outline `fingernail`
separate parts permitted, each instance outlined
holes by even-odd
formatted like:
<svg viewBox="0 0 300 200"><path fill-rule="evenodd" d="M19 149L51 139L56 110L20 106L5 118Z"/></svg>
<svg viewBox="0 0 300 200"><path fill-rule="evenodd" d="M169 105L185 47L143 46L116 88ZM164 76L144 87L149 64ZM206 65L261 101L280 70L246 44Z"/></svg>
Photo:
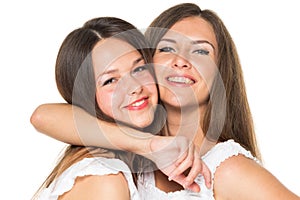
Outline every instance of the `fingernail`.
<svg viewBox="0 0 300 200"><path fill-rule="evenodd" d="M185 181L184 186L185 190L186 189L191 185L189 182L189 181Z"/></svg>
<svg viewBox="0 0 300 200"><path fill-rule="evenodd" d="M184 184L186 185L186 186L191 184L190 181L186 180Z"/></svg>
<svg viewBox="0 0 300 200"><path fill-rule="evenodd" d="M211 182L208 182L207 187L209 190L211 187Z"/></svg>

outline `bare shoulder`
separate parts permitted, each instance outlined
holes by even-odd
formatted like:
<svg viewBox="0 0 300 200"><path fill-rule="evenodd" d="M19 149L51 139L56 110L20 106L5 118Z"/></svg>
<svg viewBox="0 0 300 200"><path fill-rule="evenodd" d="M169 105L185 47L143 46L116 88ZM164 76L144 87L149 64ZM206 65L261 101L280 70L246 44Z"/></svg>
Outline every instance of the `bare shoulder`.
<svg viewBox="0 0 300 200"><path fill-rule="evenodd" d="M97 199L112 199L128 200L130 199L130 195L127 182L122 172L117 174L105 175L100 176L98 175L93 175L81 177L77 178L73 187L70 191L60 196L59 200L70 200L88 199L92 200Z"/></svg>
<svg viewBox="0 0 300 200"><path fill-rule="evenodd" d="M255 199L260 200L270 199L274 200L278 199L295 199L299 200L299 198L285 187L278 179L267 170L255 161L246 157L242 155L236 155L238 156L233 156L225 160L217 169L215 174L214 183L214 191L216 199L241 199L245 200L250 199Z"/></svg>

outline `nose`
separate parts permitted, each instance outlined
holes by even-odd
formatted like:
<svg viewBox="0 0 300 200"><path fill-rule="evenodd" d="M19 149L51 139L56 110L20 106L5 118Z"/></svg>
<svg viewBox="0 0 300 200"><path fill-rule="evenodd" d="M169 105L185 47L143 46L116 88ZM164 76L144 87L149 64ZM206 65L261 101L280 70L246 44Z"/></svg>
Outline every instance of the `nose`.
<svg viewBox="0 0 300 200"><path fill-rule="evenodd" d="M141 94L143 92L143 88L142 85L137 85L130 93L130 95L134 95Z"/></svg>
<svg viewBox="0 0 300 200"><path fill-rule="evenodd" d="M187 59L180 55L176 55L176 56L173 60L172 66L173 68L184 69L189 69L191 68L191 64Z"/></svg>
<svg viewBox="0 0 300 200"><path fill-rule="evenodd" d="M131 79L132 80L127 83L129 87L128 88L128 95L137 95L142 93L144 89L143 86L139 81L132 77Z"/></svg>

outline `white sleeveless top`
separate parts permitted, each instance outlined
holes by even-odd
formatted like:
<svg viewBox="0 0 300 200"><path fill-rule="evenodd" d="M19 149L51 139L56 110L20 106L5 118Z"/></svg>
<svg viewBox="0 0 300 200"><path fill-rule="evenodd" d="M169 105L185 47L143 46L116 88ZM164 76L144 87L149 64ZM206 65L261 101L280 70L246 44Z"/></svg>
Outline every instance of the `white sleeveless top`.
<svg viewBox="0 0 300 200"><path fill-rule="evenodd" d="M241 146L241 145L237 143L232 140L228 140L228 141L216 144L215 146L202 157L202 159L206 164L210 170L212 175L212 185L210 189L205 186L205 182L203 176L201 175L198 176L195 181L199 185L201 189L200 193L196 193L188 190L183 190L172 192L167 193L159 189L155 185L155 178L153 172L148 172L140 175L138 179L138 188L140 195L143 200L159 199L160 200L181 200L186 199L191 200L195 199L200 200L198 199L209 200L215 200L213 190L213 181L214 175L218 166L224 161L228 158L239 154L243 155L248 158L252 159L259 163L259 160L252 156L252 154Z"/></svg>
<svg viewBox="0 0 300 200"><path fill-rule="evenodd" d="M52 182L50 186L42 191L38 199L41 200L57 200L59 196L72 189L76 178L88 175L102 175L117 174L120 172L122 172L127 181L130 194L131 200L140 200L139 194L133 180L131 172L128 166L124 162L119 159L98 157L93 157L91 158L86 158L76 163L71 166L60 175L56 180Z"/></svg>

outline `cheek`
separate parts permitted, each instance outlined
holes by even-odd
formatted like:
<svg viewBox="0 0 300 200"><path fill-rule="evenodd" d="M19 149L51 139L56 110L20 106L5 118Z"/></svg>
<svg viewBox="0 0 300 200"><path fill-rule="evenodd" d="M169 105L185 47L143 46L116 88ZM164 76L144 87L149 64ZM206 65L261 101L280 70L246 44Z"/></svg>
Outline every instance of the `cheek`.
<svg viewBox="0 0 300 200"><path fill-rule="evenodd" d="M156 101L151 103L157 104L158 98L158 92L155 80L151 73L149 72L145 73L145 74L135 77L136 79L142 87L146 88L147 92L149 92L150 93L153 100L155 100Z"/></svg>
<svg viewBox="0 0 300 200"><path fill-rule="evenodd" d="M152 104L154 105L158 103L158 92L156 84L154 82L151 84L146 85L147 91L149 91L151 94Z"/></svg>
<svg viewBox="0 0 300 200"><path fill-rule="evenodd" d="M154 54L153 61L155 65L165 65L169 63L170 61L171 59L172 61L172 54L156 54L155 56Z"/></svg>
<svg viewBox="0 0 300 200"><path fill-rule="evenodd" d="M112 102L113 96L113 91L107 91L97 90L96 95L97 102L98 106L102 111L102 112L111 117L113 117L112 113L112 109L113 101Z"/></svg>
<svg viewBox="0 0 300 200"><path fill-rule="evenodd" d="M216 73L218 73L217 68L210 68L206 70L205 70L203 74L204 78L205 78L204 83L205 85L203 86L204 94L206 94L208 97L212 88L213 83L216 76Z"/></svg>
<svg viewBox="0 0 300 200"><path fill-rule="evenodd" d="M213 60L209 57L199 57L201 58L194 59L192 63L194 67L193 69L194 71L193 73L198 75L200 80L205 83L207 88L210 90L215 77L218 72L218 68L216 65L214 60Z"/></svg>
<svg viewBox="0 0 300 200"><path fill-rule="evenodd" d="M209 89L206 84L204 84L202 85L196 89L195 94L197 95L198 103L202 104L206 102L207 102L207 101L209 97L210 93Z"/></svg>
<svg viewBox="0 0 300 200"><path fill-rule="evenodd" d="M135 77L135 78L139 83L140 85L145 86L146 86L146 87L150 85L151 87L156 84L154 78L150 72L147 72L143 74Z"/></svg>
<svg viewBox="0 0 300 200"><path fill-rule="evenodd" d="M196 90L196 93L198 97L198 101L202 103L207 102L208 99L210 95L212 87L213 84L217 73L218 73L218 69L215 67L206 67L201 71L201 75L200 77L201 83L200 81L199 85Z"/></svg>

